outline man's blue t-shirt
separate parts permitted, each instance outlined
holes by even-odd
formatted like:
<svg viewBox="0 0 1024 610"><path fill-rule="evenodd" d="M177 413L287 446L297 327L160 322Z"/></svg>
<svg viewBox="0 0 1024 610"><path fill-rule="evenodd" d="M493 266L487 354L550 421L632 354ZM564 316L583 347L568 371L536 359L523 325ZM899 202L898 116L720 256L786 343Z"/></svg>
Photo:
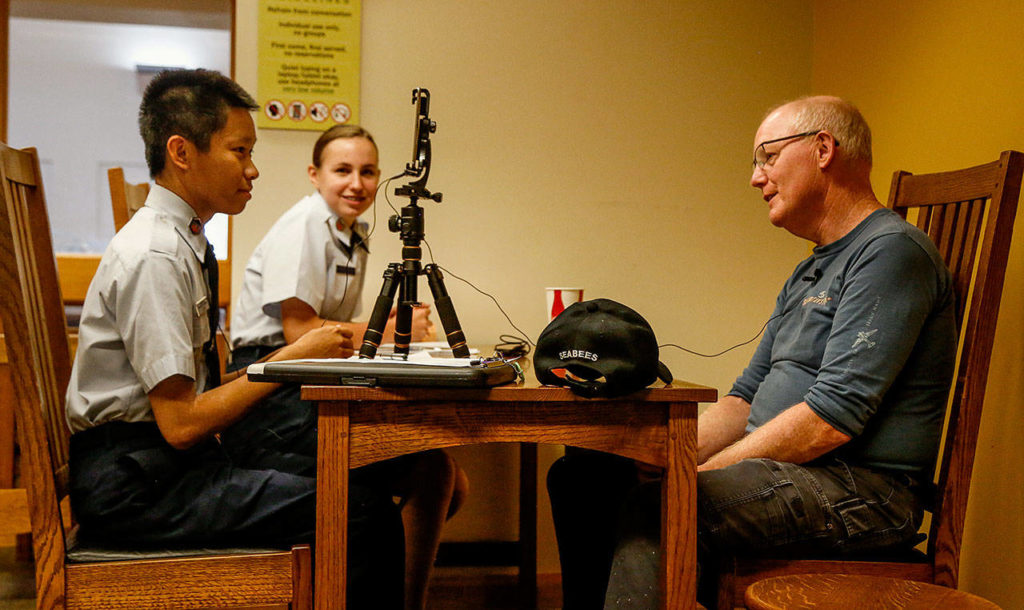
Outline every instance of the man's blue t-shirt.
<svg viewBox="0 0 1024 610"><path fill-rule="evenodd" d="M877 210L840 240L814 249L812 255L798 265L780 293L773 316L750 363L729 392L752 404L746 432L751 432L790 407L805 401L820 418L854 439L836 450L836 455L856 465L906 472L920 478L930 478L934 468L954 366L956 339L952 279L930 238L891 210Z"/></svg>

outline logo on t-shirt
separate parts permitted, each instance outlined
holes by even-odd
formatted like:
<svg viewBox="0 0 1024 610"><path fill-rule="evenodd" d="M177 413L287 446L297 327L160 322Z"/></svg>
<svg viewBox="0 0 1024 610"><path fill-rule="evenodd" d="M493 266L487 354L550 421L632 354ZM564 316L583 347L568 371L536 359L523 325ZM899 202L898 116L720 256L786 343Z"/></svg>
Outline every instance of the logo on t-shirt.
<svg viewBox="0 0 1024 610"><path fill-rule="evenodd" d="M870 340L872 336L876 334L878 329L874 329L869 331L858 331L856 339L850 349L854 349L863 343L869 349L875 346L877 342Z"/></svg>
<svg viewBox="0 0 1024 610"><path fill-rule="evenodd" d="M811 304L822 305L822 306L826 305L831 301L831 297L827 296L827 291L823 290L816 296L810 296L805 298L802 302L802 307Z"/></svg>

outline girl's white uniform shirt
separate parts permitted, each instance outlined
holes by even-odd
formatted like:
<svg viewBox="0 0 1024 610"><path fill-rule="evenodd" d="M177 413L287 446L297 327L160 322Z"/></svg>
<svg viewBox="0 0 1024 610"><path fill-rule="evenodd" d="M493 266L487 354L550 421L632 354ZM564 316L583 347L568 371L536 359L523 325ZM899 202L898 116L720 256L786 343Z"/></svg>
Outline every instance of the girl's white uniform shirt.
<svg viewBox="0 0 1024 610"><path fill-rule="evenodd" d="M321 318L344 322L351 321L359 313L368 249L366 223L357 220L349 230L338 229L338 216L332 212L320 194L315 192L299 201L276 221L250 257L245 269L242 292L232 313L231 332L233 346L281 346L286 343L281 318L281 303L290 298L297 298L311 306Z"/></svg>

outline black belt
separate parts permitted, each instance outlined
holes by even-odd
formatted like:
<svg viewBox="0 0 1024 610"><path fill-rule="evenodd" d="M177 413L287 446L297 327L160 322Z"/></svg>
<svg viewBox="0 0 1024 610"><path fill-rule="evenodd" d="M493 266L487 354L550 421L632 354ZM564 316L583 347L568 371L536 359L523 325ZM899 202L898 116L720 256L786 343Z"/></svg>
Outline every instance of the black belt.
<svg viewBox="0 0 1024 610"><path fill-rule="evenodd" d="M73 451L87 451L101 448L118 447L132 449L167 444L155 422L134 422L112 421L72 434L70 442Z"/></svg>
<svg viewBox="0 0 1024 610"><path fill-rule="evenodd" d="M217 449L219 443L213 438L207 439L185 450L174 450L164 438L155 422L134 422L112 421L72 434L70 441L70 446L73 453L89 452L114 449L121 453L157 447L164 447L172 450L183 456L196 456L212 449Z"/></svg>

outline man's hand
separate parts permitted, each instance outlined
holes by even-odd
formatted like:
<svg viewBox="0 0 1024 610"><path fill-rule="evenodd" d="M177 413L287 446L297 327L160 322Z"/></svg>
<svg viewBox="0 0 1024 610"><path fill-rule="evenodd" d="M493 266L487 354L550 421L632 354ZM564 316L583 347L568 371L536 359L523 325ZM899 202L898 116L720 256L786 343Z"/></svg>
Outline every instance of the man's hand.
<svg viewBox="0 0 1024 610"><path fill-rule="evenodd" d="M717 402L706 409L698 418L697 431L697 464L702 464L714 455L740 439L744 436L746 423L750 412L750 404L740 397L733 395L725 395Z"/></svg>
<svg viewBox="0 0 1024 610"><path fill-rule="evenodd" d="M339 325L329 324L306 332L293 343L286 346L274 354L269 360L280 360L306 358L347 358L353 354L352 331Z"/></svg>
<svg viewBox="0 0 1024 610"><path fill-rule="evenodd" d="M787 409L740 440L719 451L698 466L698 471L722 468L750 458L768 458L778 461L802 464L821 456L850 441L851 437L837 430L816 414L804 401Z"/></svg>

